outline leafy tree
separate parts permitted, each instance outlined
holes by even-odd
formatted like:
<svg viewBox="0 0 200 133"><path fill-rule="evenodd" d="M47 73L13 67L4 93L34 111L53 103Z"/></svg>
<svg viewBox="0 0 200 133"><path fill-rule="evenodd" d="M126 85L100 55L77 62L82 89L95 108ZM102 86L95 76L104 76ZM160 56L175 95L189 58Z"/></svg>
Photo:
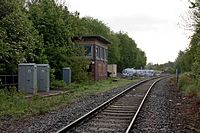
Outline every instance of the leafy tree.
<svg viewBox="0 0 200 133"><path fill-rule="evenodd" d="M133 40L126 34L120 32L120 33L117 34L118 37L120 41L120 46L119 44L120 52L120 60L118 64L118 71L121 71L126 68L137 68L144 67L145 64L146 66L146 59L145 55L141 52L139 52L139 49L138 49L136 44L134 40Z"/></svg>
<svg viewBox="0 0 200 133"><path fill-rule="evenodd" d="M135 52L137 52L136 57L136 68L141 68L142 67L143 69L146 64L146 59L147 61L145 53L141 50L138 48L137 47L137 51Z"/></svg>
<svg viewBox="0 0 200 133"><path fill-rule="evenodd" d="M59 57L59 52L57 53L58 55L51 55L55 52L52 53L53 50L58 51L54 48L58 47L63 48L61 47L65 48L67 45L68 36L67 36L69 31L67 31L65 27L64 22L61 16L61 12L58 10L57 9L56 5L53 0L47 1L49 0L43 0L40 4L36 4L31 6L30 9L30 18L34 24L35 27L43 37L44 41L45 49L49 49L44 52L48 55L48 59L55 59L50 56L57 56ZM56 66L56 63L52 63L53 60L51 60L51 65ZM60 51L61 54L63 52L61 51Z"/></svg>
<svg viewBox="0 0 200 133"><path fill-rule="evenodd" d="M176 60L176 67L180 69L178 70L183 73L183 72L187 72L191 71L191 66L193 65L191 65L193 62L193 57L190 50L189 49L187 50L183 51L185 52L181 51L180 51Z"/></svg>
<svg viewBox="0 0 200 133"><path fill-rule="evenodd" d="M20 8L20 5L22 7L24 2L22 1L24 0L1 0L0 3L0 20L13 12L18 8Z"/></svg>
<svg viewBox="0 0 200 133"><path fill-rule="evenodd" d="M87 35L100 35L106 38L110 41L112 42L108 47L108 63L113 64L117 64L117 63L120 59L119 44L119 40L117 36L116 36L114 32L112 32L110 28L105 24L101 21L100 21L97 19L95 19L91 17L85 17L81 19L81 20L83 31L86 31L82 34Z"/></svg>
<svg viewBox="0 0 200 133"><path fill-rule="evenodd" d="M190 45L189 49L187 53L190 58L184 61L188 63L188 66L192 71L196 78L196 79L200 79L200 58L199 60L200 56L200 35L199 33L195 33L192 37L190 44Z"/></svg>
<svg viewBox="0 0 200 133"><path fill-rule="evenodd" d="M194 34L192 36L190 44L188 49L185 51L181 53L179 53L179 56L177 58L177 63L183 72L188 71L192 71L194 75L195 76L197 81L200 83L200 15L199 17L200 11L200 1L198 0L193 1L195 2L191 2L191 7L190 7L193 13L193 15L192 17L194 21Z"/></svg>
<svg viewBox="0 0 200 133"><path fill-rule="evenodd" d="M85 17L83 18L82 19L82 24L86 32L86 33L83 34L88 35L100 35L104 37L109 39L110 35L111 32L109 27L106 26L103 22L98 20L99 19L95 19L91 17Z"/></svg>
<svg viewBox="0 0 200 133"><path fill-rule="evenodd" d="M52 68L56 68L56 72L62 68L66 66L67 58L66 53L67 55L68 46L68 42L70 37L69 34L70 34L69 30L65 27L65 23L62 17L63 14L61 9L57 7L56 3L52 0L42 0L39 4L37 3L32 4L29 8L30 18L34 24L35 28L39 31L39 34L43 36L44 46L44 52L48 59L49 63Z"/></svg>
<svg viewBox="0 0 200 133"><path fill-rule="evenodd" d="M72 76L73 74L72 79L73 81L80 82L87 80L88 80L88 76L89 76L87 72L87 68L88 70L87 66L89 66L89 60L84 57L85 53L84 55L84 50L83 48L78 46L78 44L74 45L77 46L70 52L77 53L72 55L74 56L69 57L68 62L68 63L70 67L71 69L72 67Z"/></svg>
<svg viewBox="0 0 200 133"><path fill-rule="evenodd" d="M88 35L100 35L106 38L112 42L113 43L108 46L108 63L113 64L118 64L118 71L120 71L124 69L124 68L131 67L140 68L145 66L146 64L146 57L144 52L137 48L137 45L127 34L123 33L116 33L112 32L110 28L106 26L103 22L93 18L89 17L83 17L81 23L82 21L82 26L85 31L86 31L85 34Z"/></svg>
<svg viewBox="0 0 200 133"><path fill-rule="evenodd" d="M77 65L72 63L76 63L81 60L77 59L79 58L75 58L77 54L76 52L77 52L75 45L71 40L72 36L78 35L81 28L81 26L79 27L80 20L77 12L74 14L70 13L66 7L60 6L57 5L54 0L43 0L38 2L32 3L29 8L30 18L33 22L35 27L39 32L39 34L43 36L44 46L44 52L47 57L48 60L51 67L56 69L55 70L56 78L60 78L61 76L60 75L62 68L70 66L72 66L72 71L74 73L79 73L78 70L84 70L84 69L86 65L83 61L83 65ZM79 77L81 77L85 79L84 75ZM80 78L78 79L73 79L76 80L80 80ZM76 66L76 68L74 67L73 66Z"/></svg>
<svg viewBox="0 0 200 133"><path fill-rule="evenodd" d="M111 42L111 43L108 47L108 63L111 64L117 64L120 60L120 55L119 44L120 40L119 39L116 35L117 34L112 33L109 38Z"/></svg>
<svg viewBox="0 0 200 133"><path fill-rule="evenodd" d="M33 26L31 21L28 18L27 14L23 12L20 8L17 8L17 9L5 17L0 21L1 37L0 35L1 43L1 49L4 49L1 54L0 57L4 59L0 61L2 65L3 63L6 68L5 69L6 71L12 73L16 73L17 71L17 65L22 62L39 62L43 59L42 55L43 51L42 50L43 46L42 39L38 34L38 33Z"/></svg>
<svg viewBox="0 0 200 133"><path fill-rule="evenodd" d="M190 44L188 48L188 49L183 52L181 51L178 56L176 60L176 65L180 68L181 72L191 72L193 76L194 79L196 80L197 86L200 86L200 14L200 0L196 0L192 2L191 3L191 7L190 7L193 14L192 14L191 18L192 18L194 23L192 24L194 28L194 33L191 38Z"/></svg>
<svg viewBox="0 0 200 133"><path fill-rule="evenodd" d="M71 38L80 35L100 35L106 38L112 42L112 44L108 46L108 62L118 64L120 71L127 67L134 67L138 68L143 67L146 63L146 57L144 52L137 48L137 45L127 34L114 32L100 20L89 17L79 18L79 13L77 12L72 13L68 11L68 8L57 3L57 1L51 0L27 0L25 4L23 0L2 0L0 3L0 64L0 73L6 72L15 73L17 72L17 65L22 62L49 63L52 69L52 71L55 70L56 78L60 78L60 73L63 67L72 67L73 81L81 81L85 79L87 75L86 70L88 63L87 59L81 58L84 54L84 51L72 42Z"/></svg>

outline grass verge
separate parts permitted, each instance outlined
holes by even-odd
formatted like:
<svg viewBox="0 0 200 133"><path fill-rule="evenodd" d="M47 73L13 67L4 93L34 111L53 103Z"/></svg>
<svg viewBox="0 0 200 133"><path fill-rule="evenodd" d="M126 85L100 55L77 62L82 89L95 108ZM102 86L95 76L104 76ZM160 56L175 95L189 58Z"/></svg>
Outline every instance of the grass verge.
<svg viewBox="0 0 200 133"><path fill-rule="evenodd" d="M112 80L113 79L109 79L105 80L102 80L97 82L91 81L90 81L83 83L75 83L68 85L64 86L65 90L70 92L59 95L50 97L41 97L37 95L34 95L31 99L27 99L25 98L25 94L15 92L15 91L0 90L0 117L3 116L10 116L20 118L20 117L24 117L28 115L42 114L49 111L56 109L62 106L67 105L81 99L82 98L90 95L94 95L100 93L112 90L113 88L117 88L118 87L123 86L129 83L138 81L139 79L134 80L122 79L117 80L117 82Z"/></svg>
<svg viewBox="0 0 200 133"><path fill-rule="evenodd" d="M185 74L181 74L179 78L178 86L181 90L182 91L187 95L193 97L193 96L196 97L200 97L200 87L197 80L193 77L193 75L189 73L183 73Z"/></svg>

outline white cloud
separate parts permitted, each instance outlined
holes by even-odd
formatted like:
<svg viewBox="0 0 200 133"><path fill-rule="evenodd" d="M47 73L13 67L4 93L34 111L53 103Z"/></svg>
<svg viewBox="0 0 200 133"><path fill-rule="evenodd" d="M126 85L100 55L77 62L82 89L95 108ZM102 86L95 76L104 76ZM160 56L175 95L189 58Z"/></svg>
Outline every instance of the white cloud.
<svg viewBox="0 0 200 133"><path fill-rule="evenodd" d="M113 30L117 32L121 30L127 32L128 32L129 36L133 38L141 49L145 51L147 55L148 62L159 63L164 63L168 61L174 61L176 57L179 50L183 50L187 47L188 43L187 36L183 34L184 31L178 25L179 22L182 21L181 16L183 16L188 9L189 4L187 0L100 0L83 0L85 1L77 0L67 0L66 3L70 11L79 11L82 16L89 16L97 18L107 24Z"/></svg>
<svg viewBox="0 0 200 133"><path fill-rule="evenodd" d="M103 20L109 23L109 27L113 27L116 31L123 30L131 32L132 31L143 31L156 30L160 27L159 26L167 23L167 20L150 16L144 15L136 16L137 15L133 16L122 16L114 17L111 19L109 19Z"/></svg>

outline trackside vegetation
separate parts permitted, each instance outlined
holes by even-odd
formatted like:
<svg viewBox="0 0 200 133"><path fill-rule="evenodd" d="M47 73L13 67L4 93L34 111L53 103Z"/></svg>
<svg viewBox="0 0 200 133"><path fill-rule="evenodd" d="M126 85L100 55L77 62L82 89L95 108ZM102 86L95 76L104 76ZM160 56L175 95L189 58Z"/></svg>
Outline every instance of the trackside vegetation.
<svg viewBox="0 0 200 133"><path fill-rule="evenodd" d="M179 79L178 86L183 92L186 92L184 93L190 96L199 97L200 97L200 91L198 83L197 82L199 81L195 80L195 79L191 73L185 73L181 74L181 75Z"/></svg>
<svg viewBox="0 0 200 133"><path fill-rule="evenodd" d="M101 35L113 43L108 46L108 64L118 64L118 72L125 68L140 68L146 66L146 57L145 52L138 48L136 42L124 32L113 32L103 21L90 17L80 17L79 12L70 12L67 7L56 0L0 0L0 75L8 74L10 75L18 73L18 63L26 63L49 64L51 68L50 72L51 88L64 88L65 93L57 96L47 97L44 98L38 95L35 95L29 99L25 98L25 94L15 92L15 88L8 90L4 89L0 89L0 116L14 116L18 117L41 113L56 109L61 106L69 104L82 98L91 95L105 92L117 87L121 86L134 81L125 79L120 79L115 83L111 79L95 82L88 79L87 67L89 62L87 58L79 58L85 56L85 50L73 42L72 38L77 36L88 35ZM61 76L61 70L65 67L70 67L72 70L72 79L73 83L69 85L65 85L63 81L60 80Z"/></svg>
<svg viewBox="0 0 200 133"><path fill-rule="evenodd" d="M19 63L48 63L52 70L51 79L59 79L62 68L67 67L71 67L72 71L72 80L78 82L87 80L87 68L88 60L78 58L76 57L84 56L84 50L77 46L72 40L73 36L90 35L100 35L112 42L108 49L108 63L113 64L118 64L118 72L125 68L140 68L145 66L146 62L146 55L142 50L138 48L134 40L126 33L121 31L116 33L112 31L109 27L99 20L91 17L80 17L78 12L70 12L67 7L56 1L58 0L1 0L0 3L0 74L17 74L17 67Z"/></svg>
<svg viewBox="0 0 200 133"><path fill-rule="evenodd" d="M28 115L41 114L42 114L49 111L57 109L62 106L67 105L74 102L91 95L95 95L100 93L107 92L115 88L126 85L126 84L131 83L137 82L139 79L132 80L126 79L118 79L117 82L112 79L106 79L108 80L104 80L97 82L93 82L89 81L84 83L74 83L70 85L67 85L63 86L65 93L64 93L60 95L49 97L42 97L38 95L35 95L31 98L25 98L25 94L16 92L14 88L9 91L5 89L1 89L0 92L0 117L3 116L10 116L19 118L20 117L24 117Z"/></svg>
<svg viewBox="0 0 200 133"><path fill-rule="evenodd" d="M191 3L190 10L191 8L191 16L189 16L193 21L193 23L189 22L191 27L192 24L192 29L194 29L193 34L191 37L191 40L188 48L184 51L180 51L176 60L176 67L179 68L181 74L180 77L179 87L186 92L190 93L194 93L195 95L200 96L200 15L199 17L200 11L200 0L196 0L189 3Z"/></svg>

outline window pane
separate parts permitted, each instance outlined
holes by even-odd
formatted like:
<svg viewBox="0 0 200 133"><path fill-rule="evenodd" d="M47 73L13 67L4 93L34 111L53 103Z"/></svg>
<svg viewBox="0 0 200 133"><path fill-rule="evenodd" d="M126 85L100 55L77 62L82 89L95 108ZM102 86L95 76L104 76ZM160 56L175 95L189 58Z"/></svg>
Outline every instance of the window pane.
<svg viewBox="0 0 200 133"><path fill-rule="evenodd" d="M90 45L85 45L84 47L86 56L92 56L92 46Z"/></svg>
<svg viewBox="0 0 200 133"><path fill-rule="evenodd" d="M100 58L100 47L98 47L98 58Z"/></svg>
<svg viewBox="0 0 200 133"><path fill-rule="evenodd" d="M102 55L103 57L101 58L105 59L105 55L104 52L105 54L105 49L103 47L102 51Z"/></svg>
<svg viewBox="0 0 200 133"><path fill-rule="evenodd" d="M99 56L102 60L102 48L100 48L100 56Z"/></svg>
<svg viewBox="0 0 200 133"><path fill-rule="evenodd" d="M105 49L105 58L107 61L108 57L108 51L109 50Z"/></svg>
<svg viewBox="0 0 200 133"><path fill-rule="evenodd" d="M100 57L99 56L99 53L98 46L96 46L96 58Z"/></svg>

